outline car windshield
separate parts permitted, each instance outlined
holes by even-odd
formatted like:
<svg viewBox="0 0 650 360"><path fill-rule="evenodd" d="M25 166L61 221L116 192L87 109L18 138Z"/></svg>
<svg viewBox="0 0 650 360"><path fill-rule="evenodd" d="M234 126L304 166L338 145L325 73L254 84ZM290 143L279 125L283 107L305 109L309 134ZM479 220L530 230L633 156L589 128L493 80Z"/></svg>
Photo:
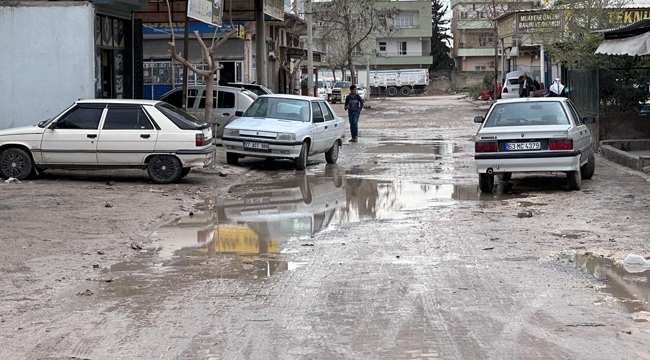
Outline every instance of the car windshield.
<svg viewBox="0 0 650 360"><path fill-rule="evenodd" d="M570 125L568 118L560 102L532 102L526 101L524 102L496 104L485 123L485 127L527 126L544 125Z"/></svg>
<svg viewBox="0 0 650 360"><path fill-rule="evenodd" d="M334 87L337 88L345 87L349 87L353 84L350 82L337 82Z"/></svg>
<svg viewBox="0 0 650 360"><path fill-rule="evenodd" d="M254 101L244 114L244 117L267 118L287 120L306 122L310 122L310 112L309 101L305 100L283 98L267 97L260 97Z"/></svg>
<svg viewBox="0 0 650 360"><path fill-rule="evenodd" d="M204 126L198 123L196 118L182 110L171 105L163 102L162 102L155 105L155 107L170 119L179 129L186 130L192 130L199 129Z"/></svg>

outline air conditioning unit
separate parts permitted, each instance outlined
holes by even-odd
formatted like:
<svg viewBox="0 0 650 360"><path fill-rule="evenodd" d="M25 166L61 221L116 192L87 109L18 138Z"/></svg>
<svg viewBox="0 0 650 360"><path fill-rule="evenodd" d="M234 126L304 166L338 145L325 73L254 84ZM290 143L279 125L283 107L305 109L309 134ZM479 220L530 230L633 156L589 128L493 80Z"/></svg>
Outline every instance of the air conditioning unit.
<svg viewBox="0 0 650 360"><path fill-rule="evenodd" d="M495 67L495 62L494 60L490 60L488 63L489 66L491 67Z"/></svg>

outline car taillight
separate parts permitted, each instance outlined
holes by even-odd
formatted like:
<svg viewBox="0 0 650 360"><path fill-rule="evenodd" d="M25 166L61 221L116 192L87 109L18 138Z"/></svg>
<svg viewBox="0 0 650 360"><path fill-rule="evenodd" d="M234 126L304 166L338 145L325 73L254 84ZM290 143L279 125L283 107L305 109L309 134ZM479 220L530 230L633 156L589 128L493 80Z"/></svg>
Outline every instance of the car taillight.
<svg viewBox="0 0 650 360"><path fill-rule="evenodd" d="M503 88L502 92L504 93L508 93L509 92L507 87L505 86L503 86Z"/></svg>
<svg viewBox="0 0 650 360"><path fill-rule="evenodd" d="M552 150L573 150L573 141L570 139L563 139L559 140L550 140L549 145L549 149Z"/></svg>
<svg viewBox="0 0 650 360"><path fill-rule="evenodd" d="M482 142L479 142L475 143L475 152L477 153L492 152L498 152L498 147L497 143L491 142L486 142L480 143Z"/></svg>
<svg viewBox="0 0 650 360"><path fill-rule="evenodd" d="M204 146L206 142L205 141L205 136L202 132L201 134L196 134L195 141L196 146Z"/></svg>

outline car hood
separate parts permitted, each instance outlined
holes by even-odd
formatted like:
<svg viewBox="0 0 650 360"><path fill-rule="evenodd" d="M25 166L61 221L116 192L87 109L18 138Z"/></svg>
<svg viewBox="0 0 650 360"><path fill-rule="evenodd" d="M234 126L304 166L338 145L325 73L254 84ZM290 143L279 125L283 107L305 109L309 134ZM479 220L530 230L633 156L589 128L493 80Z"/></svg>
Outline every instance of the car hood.
<svg viewBox="0 0 650 360"><path fill-rule="evenodd" d="M1 130L0 131L0 137L3 136L19 135L32 134L42 134L45 128L41 128L35 125L33 126L28 126L12 128Z"/></svg>
<svg viewBox="0 0 650 360"><path fill-rule="evenodd" d="M286 120L281 120L269 118L257 118L244 117L237 119L226 126L227 129L232 129L258 131L282 133L293 133L310 127L312 123Z"/></svg>

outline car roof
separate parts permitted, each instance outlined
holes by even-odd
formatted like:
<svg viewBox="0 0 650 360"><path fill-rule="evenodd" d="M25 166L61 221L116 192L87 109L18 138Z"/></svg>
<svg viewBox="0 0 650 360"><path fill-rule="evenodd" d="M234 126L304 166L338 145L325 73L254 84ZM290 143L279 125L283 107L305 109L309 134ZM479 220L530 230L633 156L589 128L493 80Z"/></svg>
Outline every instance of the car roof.
<svg viewBox="0 0 650 360"><path fill-rule="evenodd" d="M138 105L155 105L161 102L157 100L130 99L80 99L75 103L82 104L91 104L95 103L108 104L117 104Z"/></svg>
<svg viewBox="0 0 650 360"><path fill-rule="evenodd" d="M306 100L312 101L319 100L324 101L324 99L316 97L312 97L299 95L285 94L267 94L259 96L259 98L266 98L270 97L277 98L289 99Z"/></svg>
<svg viewBox="0 0 650 360"><path fill-rule="evenodd" d="M523 98L505 99L497 100L497 102L495 103L502 104L516 103L535 102L564 102L568 100L567 98L559 97L540 97L538 98Z"/></svg>

